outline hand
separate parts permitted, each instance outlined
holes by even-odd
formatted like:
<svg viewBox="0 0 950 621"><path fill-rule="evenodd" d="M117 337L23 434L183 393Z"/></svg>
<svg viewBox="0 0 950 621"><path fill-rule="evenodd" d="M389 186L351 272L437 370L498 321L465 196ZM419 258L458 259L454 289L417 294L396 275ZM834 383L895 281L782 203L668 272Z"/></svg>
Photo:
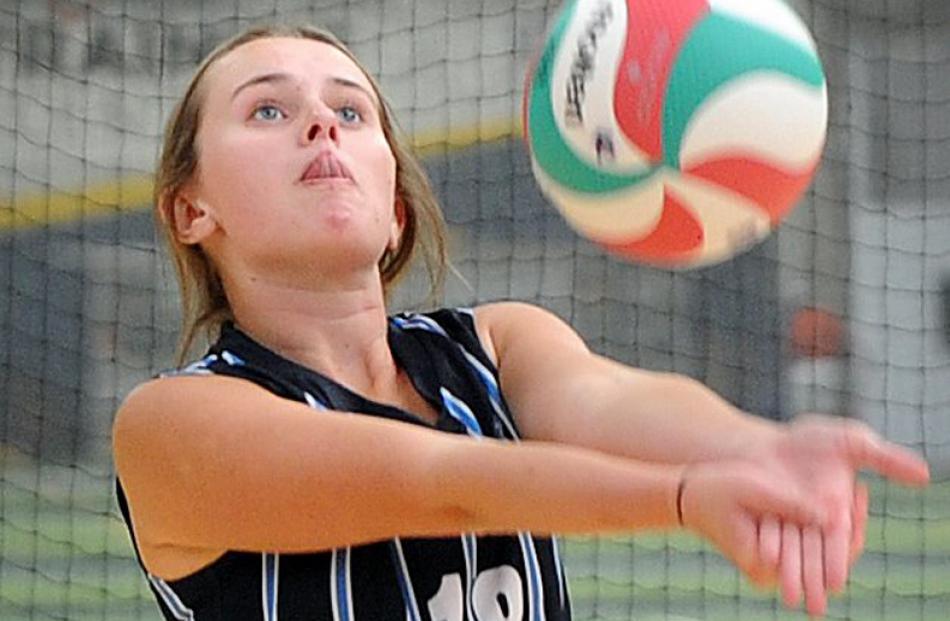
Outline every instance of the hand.
<svg viewBox="0 0 950 621"><path fill-rule="evenodd" d="M773 586L778 582L784 604L791 609L797 609L804 594L806 610L813 618L825 615L828 590L825 580L824 553L824 539L822 533L812 527L803 528L789 522L783 522L772 516L767 516L759 523L758 536L759 565L750 579L761 587ZM866 521L868 505L868 490L864 484L858 483L855 487L855 493L852 505L852 535L848 565L849 570L859 557L864 546Z"/></svg>
<svg viewBox="0 0 950 621"><path fill-rule="evenodd" d="M757 576L760 563L758 551L758 524L769 516L774 516L791 524L820 528L824 517L820 509L808 501L809 497L795 486L775 481L768 469L752 466L743 462L705 462L692 465L685 471L680 503L684 525L706 538L742 571L750 576Z"/></svg>
<svg viewBox="0 0 950 621"><path fill-rule="evenodd" d="M825 614L827 592L839 592L844 588L850 568L862 551L867 513L867 489L855 485L855 474L864 467L905 484L922 485L929 480L927 464L910 451L882 440L864 424L853 421L810 415L797 420L771 441L749 455L752 461L771 470L776 478L808 491L810 502L824 511L829 518L821 532L807 529L795 530L792 525L768 519L759 523L759 561L749 576L760 585L781 576L783 599L790 605L796 603L804 592L806 608L813 615Z"/></svg>

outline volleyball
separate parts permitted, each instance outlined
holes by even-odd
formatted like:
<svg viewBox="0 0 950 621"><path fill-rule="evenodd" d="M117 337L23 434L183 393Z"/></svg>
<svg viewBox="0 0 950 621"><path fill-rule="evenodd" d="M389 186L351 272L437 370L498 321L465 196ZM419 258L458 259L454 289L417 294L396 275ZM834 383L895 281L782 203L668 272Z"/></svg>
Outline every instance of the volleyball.
<svg viewBox="0 0 950 621"><path fill-rule="evenodd" d="M827 83L813 38L800 17L780 0L573 0L564 5L527 76L524 95L524 129L533 171L541 191L576 231L612 253L634 261L675 268L697 267L719 263L763 240L790 211L812 181L824 147L828 118Z"/></svg>

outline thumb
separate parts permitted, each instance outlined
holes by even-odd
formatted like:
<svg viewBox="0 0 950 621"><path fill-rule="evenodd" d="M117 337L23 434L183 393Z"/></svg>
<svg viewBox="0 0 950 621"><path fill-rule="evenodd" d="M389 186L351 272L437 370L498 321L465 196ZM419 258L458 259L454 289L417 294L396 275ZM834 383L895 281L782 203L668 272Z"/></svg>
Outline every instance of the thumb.
<svg viewBox="0 0 950 621"><path fill-rule="evenodd" d="M868 468L890 479L909 485L926 485L929 481L929 467L926 461L915 453L901 446L883 440L874 432L865 426L856 424L848 426L845 430L845 445L848 459L854 468Z"/></svg>

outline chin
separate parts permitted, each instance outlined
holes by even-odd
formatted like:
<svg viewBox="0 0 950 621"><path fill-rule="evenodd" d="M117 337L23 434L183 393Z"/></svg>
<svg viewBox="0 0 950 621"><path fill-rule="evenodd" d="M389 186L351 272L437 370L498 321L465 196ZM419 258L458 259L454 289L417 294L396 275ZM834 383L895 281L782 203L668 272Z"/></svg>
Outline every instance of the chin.
<svg viewBox="0 0 950 621"><path fill-rule="evenodd" d="M343 207L338 208L334 207L325 211L321 220L326 228L329 230L342 234L355 226L356 222L355 215L351 209Z"/></svg>

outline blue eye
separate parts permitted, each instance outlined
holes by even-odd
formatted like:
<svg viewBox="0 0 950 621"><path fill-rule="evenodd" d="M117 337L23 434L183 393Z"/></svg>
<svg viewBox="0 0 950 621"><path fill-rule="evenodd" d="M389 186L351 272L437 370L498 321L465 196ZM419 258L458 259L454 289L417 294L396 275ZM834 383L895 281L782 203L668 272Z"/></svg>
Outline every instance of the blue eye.
<svg viewBox="0 0 950 621"><path fill-rule="evenodd" d="M362 116L358 110L352 106L346 105L338 109L337 113L340 119L345 123L357 123L363 120Z"/></svg>
<svg viewBox="0 0 950 621"><path fill-rule="evenodd" d="M255 120L266 121L274 121L286 118L286 116L282 110L276 106L271 104L266 104L256 107L252 115Z"/></svg>

